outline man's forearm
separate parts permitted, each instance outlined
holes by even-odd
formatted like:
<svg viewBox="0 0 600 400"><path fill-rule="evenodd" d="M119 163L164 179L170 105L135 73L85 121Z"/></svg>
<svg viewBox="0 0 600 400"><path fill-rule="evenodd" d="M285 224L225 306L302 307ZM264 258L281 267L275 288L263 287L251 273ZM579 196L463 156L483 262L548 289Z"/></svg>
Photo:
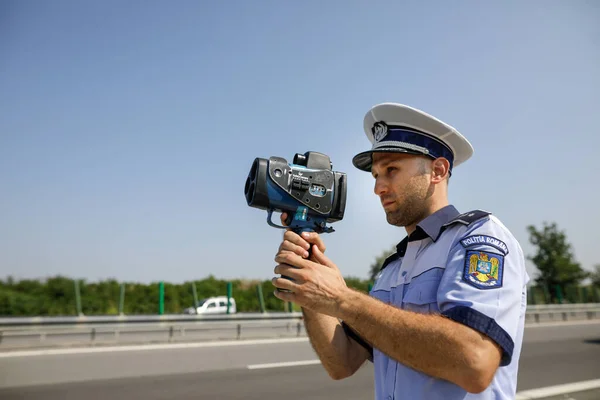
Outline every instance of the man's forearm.
<svg viewBox="0 0 600 400"><path fill-rule="evenodd" d="M339 308L339 316L360 335L378 349L403 364L432 376L447 380L463 386L468 385L464 378L479 379L477 375L480 361L478 351L481 347L481 341L486 340L477 332L439 315L429 315L410 312L391 306L357 291L349 289Z"/></svg>
<svg viewBox="0 0 600 400"><path fill-rule="evenodd" d="M318 355L324 367L332 378L339 379L349 376L363 363L366 358L362 349L356 348L357 344L350 341L337 318L322 314L309 310L303 308L304 323L313 348Z"/></svg>

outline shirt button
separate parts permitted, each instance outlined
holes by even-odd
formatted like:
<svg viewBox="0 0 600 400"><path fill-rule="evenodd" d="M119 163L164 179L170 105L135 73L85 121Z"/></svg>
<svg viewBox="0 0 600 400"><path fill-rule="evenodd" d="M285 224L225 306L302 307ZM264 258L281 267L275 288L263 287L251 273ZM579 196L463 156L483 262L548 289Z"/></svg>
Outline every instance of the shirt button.
<svg viewBox="0 0 600 400"><path fill-rule="evenodd" d="M387 396L387 400L392 400L392 396Z"/></svg>
<svg viewBox="0 0 600 400"><path fill-rule="evenodd" d="M402 276L405 276L407 273L407 271L403 271L402 274Z"/></svg>

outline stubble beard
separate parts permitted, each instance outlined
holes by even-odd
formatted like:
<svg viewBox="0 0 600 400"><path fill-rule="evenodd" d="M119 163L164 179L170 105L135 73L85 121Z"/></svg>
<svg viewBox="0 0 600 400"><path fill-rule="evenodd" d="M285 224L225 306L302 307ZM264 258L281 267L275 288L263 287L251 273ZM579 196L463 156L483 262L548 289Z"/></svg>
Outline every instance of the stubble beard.
<svg viewBox="0 0 600 400"><path fill-rule="evenodd" d="M403 227L415 224L422 220L426 214L427 206L426 202L427 194L427 188L414 181L405 187L407 195L401 204L397 204L396 208L392 210L386 211L386 218L388 223L395 226Z"/></svg>

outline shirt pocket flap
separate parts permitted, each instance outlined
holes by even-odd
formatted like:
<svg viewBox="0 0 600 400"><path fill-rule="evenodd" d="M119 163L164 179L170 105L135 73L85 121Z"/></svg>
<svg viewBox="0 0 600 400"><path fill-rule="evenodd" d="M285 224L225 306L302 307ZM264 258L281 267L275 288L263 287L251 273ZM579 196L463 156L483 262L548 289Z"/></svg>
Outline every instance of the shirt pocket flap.
<svg viewBox="0 0 600 400"><path fill-rule="evenodd" d="M385 303L390 303L390 291L384 290L372 290L370 293L371 296Z"/></svg>
<svg viewBox="0 0 600 400"><path fill-rule="evenodd" d="M403 302L413 304L422 305L437 302L437 292L439 284L439 280L434 280L430 279L430 280L415 282L410 284L404 296Z"/></svg>

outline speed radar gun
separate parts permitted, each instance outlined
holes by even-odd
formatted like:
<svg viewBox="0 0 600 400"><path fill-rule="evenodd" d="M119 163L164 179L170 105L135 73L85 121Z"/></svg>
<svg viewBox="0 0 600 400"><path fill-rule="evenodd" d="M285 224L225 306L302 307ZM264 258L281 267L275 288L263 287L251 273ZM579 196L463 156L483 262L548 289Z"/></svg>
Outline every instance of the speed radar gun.
<svg viewBox="0 0 600 400"><path fill-rule="evenodd" d="M273 156L268 159L260 158L255 159L246 180L244 192L248 206L267 211L267 223L272 227L284 229L291 229L297 233L306 232L329 233L335 230L326 224L342 220L345 210L347 186L347 177L345 173L333 171L329 156L316 152L308 152L302 154L296 153L291 164L284 158ZM284 226L276 224L272 221L272 212L280 212L288 214Z"/></svg>
<svg viewBox="0 0 600 400"><path fill-rule="evenodd" d="M260 158L255 159L246 180L244 193L248 206L267 211L267 223L272 227L285 229L289 228L298 233L306 231L314 231L318 233L329 233L335 230L326 224L342 220L345 211L347 184L347 178L345 173L332 170L332 164L328 155L310 151L303 154L296 153L291 164L284 158L273 156L268 159ZM271 220L273 212L284 212L288 215L284 226L276 224Z"/></svg>

